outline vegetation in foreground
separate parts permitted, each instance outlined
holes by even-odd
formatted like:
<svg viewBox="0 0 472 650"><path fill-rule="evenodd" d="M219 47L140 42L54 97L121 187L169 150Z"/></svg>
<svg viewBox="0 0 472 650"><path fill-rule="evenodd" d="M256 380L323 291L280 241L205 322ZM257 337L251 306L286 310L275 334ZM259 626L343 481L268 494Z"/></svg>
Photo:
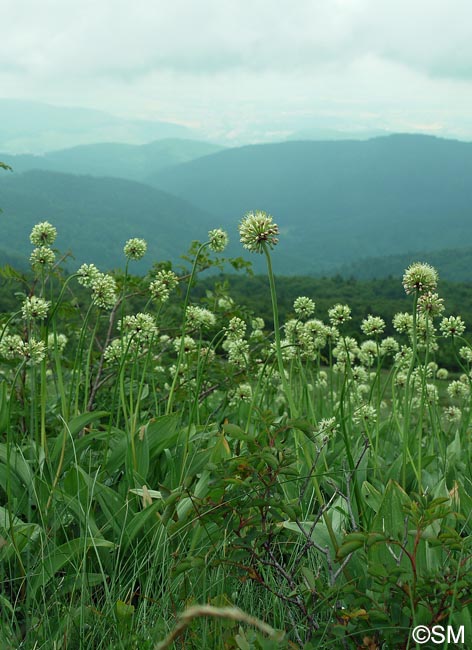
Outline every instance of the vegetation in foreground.
<svg viewBox="0 0 472 650"><path fill-rule="evenodd" d="M128 271L146 252L146 242L137 238L125 243L125 273L103 274L93 264L83 265L74 274L64 277L53 246L57 230L45 221L31 231L33 278L8 271L17 284L18 309L0 316L0 608L1 648L113 649L215 648L242 649L415 648L411 630L418 625L463 627L465 640L472 639L471 602L471 350L460 315L444 316L443 300L436 294L437 272L426 263L412 264L402 280L411 308L393 317L394 336L385 336L386 323L380 315L368 315L355 337L347 333L352 312L347 304L333 304L323 322L311 297L298 296L291 316L280 323L272 260L279 232L271 217L258 211L245 216L240 226L241 243L266 259L273 328L269 330L260 315L241 308L221 283L196 303L194 286L201 270L218 263L228 238L221 229L210 230L208 241L191 246L188 272L177 275L168 264L156 264L148 279L136 279ZM460 372L452 376L436 362L443 347L448 347Z"/></svg>

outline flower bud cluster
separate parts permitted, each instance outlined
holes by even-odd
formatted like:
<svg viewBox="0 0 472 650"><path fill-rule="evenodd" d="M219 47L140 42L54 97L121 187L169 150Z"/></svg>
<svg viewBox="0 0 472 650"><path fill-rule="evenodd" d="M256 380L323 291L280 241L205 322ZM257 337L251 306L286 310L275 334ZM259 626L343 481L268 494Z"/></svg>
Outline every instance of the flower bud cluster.
<svg viewBox="0 0 472 650"><path fill-rule="evenodd" d="M35 296L31 296L26 298L22 306L22 314L24 319L28 321L35 320L44 320L47 316L49 308L51 303L41 298Z"/></svg>
<svg viewBox="0 0 472 650"><path fill-rule="evenodd" d="M212 251L216 253L220 253L224 251L227 246L229 241L228 235L223 229L217 228L218 229L213 229L208 232L209 247Z"/></svg>
<svg viewBox="0 0 472 650"><path fill-rule="evenodd" d="M244 247L251 252L263 253L265 244L272 249L278 242L279 227L273 222L273 217L262 211L248 212L239 225L240 240Z"/></svg>
<svg viewBox="0 0 472 650"><path fill-rule="evenodd" d="M188 330L199 329L209 329L216 324L216 316L209 310L201 307L189 305L186 310L186 326Z"/></svg>
<svg viewBox="0 0 472 650"><path fill-rule="evenodd" d="M145 240L140 238L130 238L126 243L123 250L125 255L127 259L137 261L143 258L147 250L147 244Z"/></svg>
<svg viewBox="0 0 472 650"><path fill-rule="evenodd" d="M178 284L178 276L173 271L159 270L156 274L155 279L149 284L149 289L153 299L163 302L165 302L169 299L170 293Z"/></svg>

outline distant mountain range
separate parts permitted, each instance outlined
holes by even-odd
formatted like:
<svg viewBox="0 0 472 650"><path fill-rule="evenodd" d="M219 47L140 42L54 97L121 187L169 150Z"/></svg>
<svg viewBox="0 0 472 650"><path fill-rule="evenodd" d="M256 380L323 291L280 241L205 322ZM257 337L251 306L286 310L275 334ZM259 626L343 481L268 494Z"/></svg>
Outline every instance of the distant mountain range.
<svg viewBox="0 0 472 650"><path fill-rule="evenodd" d="M102 177L113 177L144 182L152 182L160 171L167 167L190 161L196 158L223 150L221 146L201 141L170 138L155 141L147 144L139 145L116 143L99 143L79 146L38 155L25 154L13 155L0 152L0 160L8 164L17 172L36 170L42 170Z"/></svg>
<svg viewBox="0 0 472 650"><path fill-rule="evenodd" d="M54 106L37 102L0 98L0 151L12 153L37 153L97 142L124 142L140 144L163 138L195 138L195 134L187 127L169 122L124 119L102 111L87 109Z"/></svg>
<svg viewBox="0 0 472 650"><path fill-rule="evenodd" d="M38 160L27 157L5 159L18 171L0 173L0 222L4 225L0 248L23 255L29 250L28 233L33 222L48 219L57 225L63 239L57 242L60 249L72 248L78 260L97 261L104 266L121 265L124 239L140 235L150 241L150 253L156 259L177 258L194 238L203 239L209 227L226 226L231 237L229 255L243 255L236 226L247 211L261 209L271 213L281 229L280 242L272 255L276 273L294 275L331 275L339 272L360 277L382 277L395 271L400 275L408 261L438 259L450 279L472 280L472 223L472 144L427 136L398 135L362 141L289 142L224 149L196 141L168 140L139 147L103 144L57 152L40 157L41 162L70 173L65 175L50 171L17 173ZM264 257L246 254L259 272L264 270ZM118 175L131 179L103 178Z"/></svg>
<svg viewBox="0 0 472 650"><path fill-rule="evenodd" d="M280 243L274 256L276 268L280 273L330 274L342 265L363 258L399 254L408 251L426 251L462 247L472 239L472 144L417 135L396 135L363 141L293 142L250 146L226 150L159 172L154 181L158 187L183 199L214 215L234 232L238 222L247 211L261 209L271 213L281 229Z"/></svg>

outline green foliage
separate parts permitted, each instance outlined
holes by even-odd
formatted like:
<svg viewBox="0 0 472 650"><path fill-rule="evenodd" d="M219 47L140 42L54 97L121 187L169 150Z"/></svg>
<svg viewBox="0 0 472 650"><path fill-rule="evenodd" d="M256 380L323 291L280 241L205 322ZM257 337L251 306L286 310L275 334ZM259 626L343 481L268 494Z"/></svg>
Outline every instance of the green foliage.
<svg viewBox="0 0 472 650"><path fill-rule="evenodd" d="M312 283L297 277L277 282L279 307L269 258L269 279L220 277L201 283L200 272L220 269L226 260L211 253L207 244L194 241L184 259L188 269L172 277L170 263L158 263L145 278L130 275L128 267L106 278L112 297L104 305L96 291L105 277L94 267L67 276L61 264L24 274L5 266L2 274L12 300L0 319L0 646L8 648L162 649L167 648L249 650L408 647L414 625L461 625L471 635L472 546L471 348L462 336L442 337L436 315L416 313L420 289L408 298L390 283L344 283L338 278ZM415 311L404 328L368 334L363 317L383 307L390 313ZM303 294L317 302L314 316L294 312L293 298ZM353 318L343 323L327 313L331 304L349 301ZM449 380L436 367L446 347L457 373ZM31 315L31 297L43 300L42 317ZM148 288L157 277L163 286L156 297ZM281 321L277 336L270 325ZM386 347L384 335L395 334Z"/></svg>

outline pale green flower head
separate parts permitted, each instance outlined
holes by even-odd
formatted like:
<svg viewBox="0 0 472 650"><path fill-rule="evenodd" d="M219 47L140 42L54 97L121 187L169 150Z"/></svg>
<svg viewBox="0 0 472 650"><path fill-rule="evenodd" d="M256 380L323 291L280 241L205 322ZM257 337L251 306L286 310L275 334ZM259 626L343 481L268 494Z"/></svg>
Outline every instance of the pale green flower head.
<svg viewBox="0 0 472 650"><path fill-rule="evenodd" d="M381 341L380 346L380 351L382 355L392 355L399 351L399 345L397 341L392 337L387 337Z"/></svg>
<svg viewBox="0 0 472 650"><path fill-rule="evenodd" d="M216 317L210 310L196 306L188 305L186 312L186 324L189 329L199 328L203 328L208 329L212 327L216 324Z"/></svg>
<svg viewBox="0 0 472 650"><path fill-rule="evenodd" d="M381 317L377 316L369 315L367 318L363 319L361 326L362 332L368 336L374 336L382 334L385 328L385 321Z"/></svg>
<svg viewBox="0 0 472 650"><path fill-rule="evenodd" d="M262 211L248 212L239 225L240 240L244 247L251 252L263 253L265 244L271 250L278 242L279 227L273 222L273 217Z"/></svg>
<svg viewBox="0 0 472 650"><path fill-rule="evenodd" d="M35 296L31 296L26 298L22 306L22 315L24 319L28 321L33 320L44 320L47 316L50 305L50 302L43 299Z"/></svg>
<svg viewBox="0 0 472 650"><path fill-rule="evenodd" d="M300 318L308 318L314 313L315 309L315 302L311 299L305 296L301 296L296 298L293 305L295 313Z"/></svg>
<svg viewBox="0 0 472 650"><path fill-rule="evenodd" d="M353 418L355 422L366 425L375 423L377 418L377 414L376 410L372 405L368 404L364 404L354 413Z"/></svg>
<svg viewBox="0 0 472 650"><path fill-rule="evenodd" d="M46 347L43 341L39 341L31 337L28 341L21 341L19 345L19 353L27 362L32 364L39 363L44 359L46 352Z"/></svg>
<svg viewBox="0 0 472 650"><path fill-rule="evenodd" d="M126 257L130 260L138 261L144 256L147 250L147 244L145 240L140 238L130 238L126 243L123 250Z"/></svg>
<svg viewBox="0 0 472 650"><path fill-rule="evenodd" d="M227 246L229 242L229 238L227 233L223 230L219 228L215 229L211 229L208 233L209 246L212 251L216 253L220 253L224 251Z"/></svg>
<svg viewBox="0 0 472 650"><path fill-rule="evenodd" d="M230 394L230 399L229 403L230 407L237 407L242 402L250 402L252 398L252 388L250 384L246 383L240 383Z"/></svg>
<svg viewBox="0 0 472 650"><path fill-rule="evenodd" d="M235 340L228 341L227 351L228 349L228 362L240 368L244 368L247 364L249 359L249 344L243 339L235 339Z"/></svg>
<svg viewBox="0 0 472 650"><path fill-rule="evenodd" d="M336 435L340 428L336 421L336 417L332 417L326 418L320 420L317 427L317 435L322 435L326 439L330 438Z"/></svg>
<svg viewBox="0 0 472 650"><path fill-rule="evenodd" d="M403 313L398 313L394 315L393 321L393 326L395 330L399 333L408 333L412 329L413 325L413 316L407 312L401 312Z"/></svg>
<svg viewBox="0 0 472 650"><path fill-rule="evenodd" d="M246 324L241 318L237 317L233 317L230 321L226 329L226 336L228 340L240 339L244 337L246 333Z"/></svg>
<svg viewBox="0 0 472 650"><path fill-rule="evenodd" d="M417 308L420 313L424 315L428 315L432 317L438 316L442 314L444 310L444 303L443 299L439 297L437 293L427 292L420 295L418 299Z"/></svg>
<svg viewBox="0 0 472 650"><path fill-rule="evenodd" d="M469 363L472 363L472 348L471 348L467 346L464 346L460 348L459 353L462 358Z"/></svg>
<svg viewBox="0 0 472 650"><path fill-rule="evenodd" d="M260 317L255 317L251 322L251 327L255 330L260 330L264 329L265 325L264 319Z"/></svg>
<svg viewBox="0 0 472 650"><path fill-rule="evenodd" d="M333 326L338 326L343 324L351 320L351 310L349 306L338 303L328 310L328 313L330 321Z"/></svg>
<svg viewBox="0 0 472 650"><path fill-rule="evenodd" d="M55 335L53 332L48 335L48 348L52 350L52 349L56 348L59 352L63 352L68 340L67 336L61 333Z"/></svg>
<svg viewBox="0 0 472 650"><path fill-rule="evenodd" d="M195 341L191 336L185 335L184 340L184 351L188 353L188 352L192 352L197 349L197 345ZM176 337L173 342L174 348L177 352L179 351L182 343L182 337Z"/></svg>
<svg viewBox="0 0 472 650"><path fill-rule="evenodd" d="M112 276L100 273L91 283L92 293L92 299L97 306L104 309L112 309L117 300L117 295L116 293L117 289L115 280Z"/></svg>
<svg viewBox="0 0 472 650"><path fill-rule="evenodd" d="M148 341L158 334L158 330L154 318L151 314L140 312L134 315L128 315L124 317L122 321L118 324L118 328L122 331L128 333L139 341Z"/></svg>
<svg viewBox="0 0 472 650"><path fill-rule="evenodd" d="M443 318L440 324L440 330L442 335L446 337L460 336L464 333L465 329L465 324L460 316L452 316Z"/></svg>
<svg viewBox="0 0 472 650"><path fill-rule="evenodd" d="M173 271L167 270L161 270L157 272L156 277L150 284L149 289L153 299L161 302L165 302L169 299L170 293L178 284L178 276Z"/></svg>
<svg viewBox="0 0 472 650"><path fill-rule="evenodd" d="M448 385L447 390L448 394L451 399L459 399L468 398L470 391L468 383L464 383L459 380L454 380Z"/></svg>
<svg viewBox="0 0 472 650"><path fill-rule="evenodd" d="M417 262L410 265L406 270L403 277L403 285L406 293L408 294L417 291L418 293L431 292L436 289L438 280L438 273L430 264Z"/></svg>
<svg viewBox="0 0 472 650"><path fill-rule="evenodd" d="M101 274L97 267L93 264L82 264L77 273L77 280L79 284L87 288L90 288L95 280L99 278Z"/></svg>
<svg viewBox="0 0 472 650"><path fill-rule="evenodd" d="M7 359L12 360L22 355L22 341L21 337L17 334L7 334L3 336L0 342L0 355Z"/></svg>
<svg viewBox="0 0 472 650"><path fill-rule="evenodd" d="M445 407L443 412L446 420L450 423L456 423L461 421L462 415L462 411L456 406L449 406Z"/></svg>
<svg viewBox="0 0 472 650"><path fill-rule="evenodd" d="M55 255L51 248L47 246L41 246L34 249L30 256L30 262L33 270L38 272L47 269L51 268L54 264L55 260Z"/></svg>
<svg viewBox="0 0 472 650"><path fill-rule="evenodd" d="M30 240L33 245L37 247L46 246L51 246L54 242L56 238L57 234L56 228L46 221L38 223L34 226L31 232L30 236Z"/></svg>

